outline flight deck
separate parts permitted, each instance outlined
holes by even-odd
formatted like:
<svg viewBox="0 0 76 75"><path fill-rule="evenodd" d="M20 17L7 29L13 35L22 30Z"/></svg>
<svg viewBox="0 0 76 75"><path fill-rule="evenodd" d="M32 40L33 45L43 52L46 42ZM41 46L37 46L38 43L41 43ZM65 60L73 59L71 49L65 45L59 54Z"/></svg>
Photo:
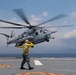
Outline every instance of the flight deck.
<svg viewBox="0 0 76 75"><path fill-rule="evenodd" d="M23 70L20 69L20 65L22 60L21 58L0 58L0 75L76 75L76 58L32 58L30 59L31 63L31 66L35 68L33 70L29 70L27 64L27 62L24 67L26 68Z"/></svg>

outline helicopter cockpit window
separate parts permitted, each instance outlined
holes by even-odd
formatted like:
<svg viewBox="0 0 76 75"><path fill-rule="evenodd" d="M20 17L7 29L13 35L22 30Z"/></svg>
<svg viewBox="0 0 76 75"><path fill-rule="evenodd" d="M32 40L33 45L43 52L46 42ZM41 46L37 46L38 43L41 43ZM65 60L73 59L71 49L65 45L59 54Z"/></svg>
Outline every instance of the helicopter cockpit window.
<svg viewBox="0 0 76 75"><path fill-rule="evenodd" d="M37 35L38 35L38 32L34 33Z"/></svg>

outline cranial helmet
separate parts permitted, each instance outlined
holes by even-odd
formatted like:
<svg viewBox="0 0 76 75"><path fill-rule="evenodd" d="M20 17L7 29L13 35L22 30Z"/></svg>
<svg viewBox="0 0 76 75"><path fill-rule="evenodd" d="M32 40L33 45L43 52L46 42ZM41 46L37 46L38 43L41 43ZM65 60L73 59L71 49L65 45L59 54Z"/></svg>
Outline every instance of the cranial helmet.
<svg viewBox="0 0 76 75"><path fill-rule="evenodd" d="M26 43L30 42L28 41L30 40L25 40Z"/></svg>

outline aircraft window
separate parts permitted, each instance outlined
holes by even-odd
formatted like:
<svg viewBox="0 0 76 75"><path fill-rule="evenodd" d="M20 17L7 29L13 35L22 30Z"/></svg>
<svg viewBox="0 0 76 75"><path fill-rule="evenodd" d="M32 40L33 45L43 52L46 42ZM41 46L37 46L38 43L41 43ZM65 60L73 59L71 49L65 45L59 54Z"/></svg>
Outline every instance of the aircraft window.
<svg viewBox="0 0 76 75"><path fill-rule="evenodd" d="M22 34L26 34L26 32L25 32Z"/></svg>
<svg viewBox="0 0 76 75"><path fill-rule="evenodd" d="M20 35L17 36L20 37Z"/></svg>
<svg viewBox="0 0 76 75"><path fill-rule="evenodd" d="M47 32L43 31L44 34Z"/></svg>
<svg viewBox="0 0 76 75"><path fill-rule="evenodd" d="M40 30L40 33L42 33L42 30Z"/></svg>
<svg viewBox="0 0 76 75"><path fill-rule="evenodd" d="M38 35L38 32L34 33L37 35Z"/></svg>
<svg viewBox="0 0 76 75"><path fill-rule="evenodd" d="M20 37L22 36L18 35L18 39L22 38Z"/></svg>

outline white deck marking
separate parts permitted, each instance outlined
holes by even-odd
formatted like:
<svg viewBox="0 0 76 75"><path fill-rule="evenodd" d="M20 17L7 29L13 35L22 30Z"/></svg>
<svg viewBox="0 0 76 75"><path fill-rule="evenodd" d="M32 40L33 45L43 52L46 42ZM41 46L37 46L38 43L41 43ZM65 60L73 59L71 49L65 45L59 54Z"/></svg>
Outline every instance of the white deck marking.
<svg viewBox="0 0 76 75"><path fill-rule="evenodd" d="M35 65L44 65L38 60L34 60Z"/></svg>

